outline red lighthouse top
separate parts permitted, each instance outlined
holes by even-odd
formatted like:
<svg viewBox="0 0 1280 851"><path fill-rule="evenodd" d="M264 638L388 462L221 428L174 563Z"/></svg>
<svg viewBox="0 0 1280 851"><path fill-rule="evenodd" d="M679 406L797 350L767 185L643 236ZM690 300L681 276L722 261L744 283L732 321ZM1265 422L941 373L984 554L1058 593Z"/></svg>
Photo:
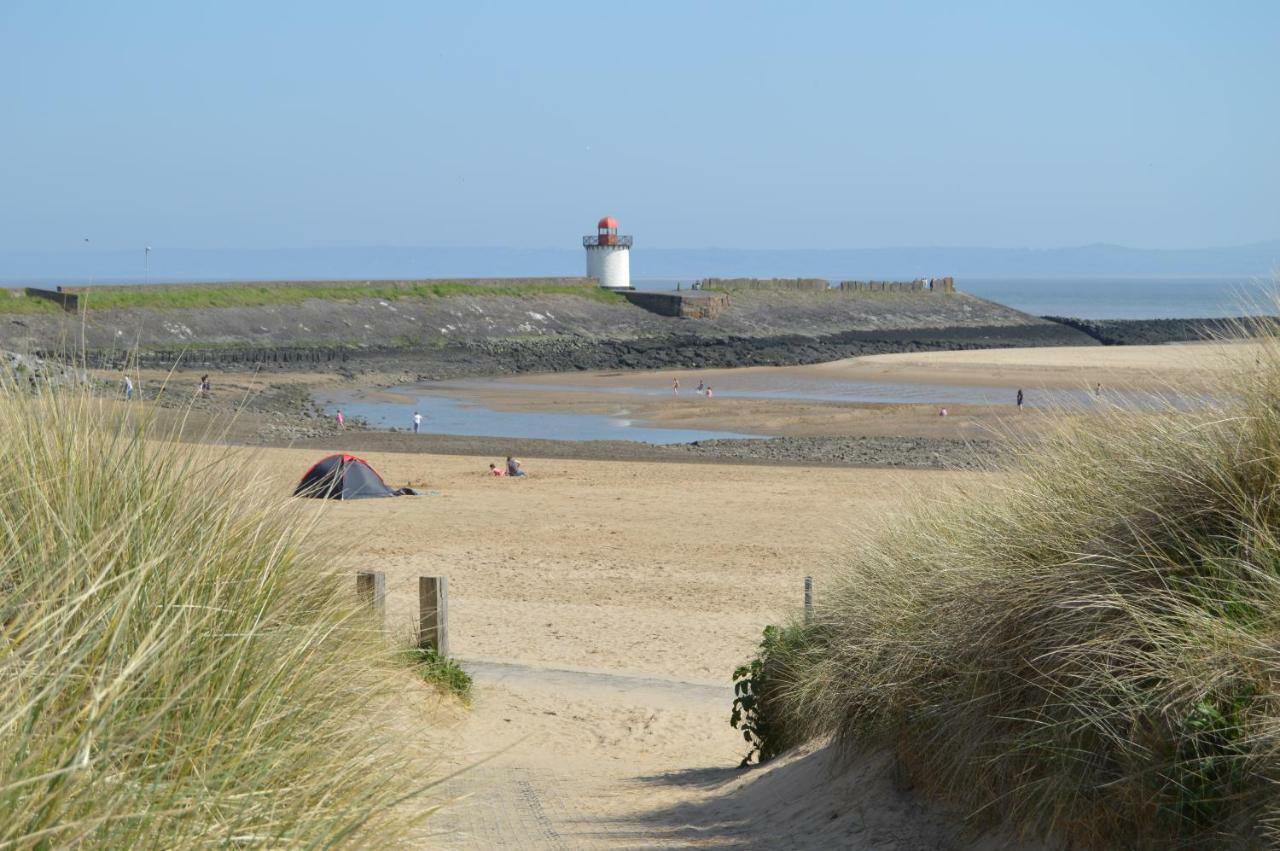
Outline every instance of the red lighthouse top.
<svg viewBox="0 0 1280 851"><path fill-rule="evenodd" d="M597 222L597 234L583 237L583 243L587 248L602 246L613 246L630 248L632 243L632 236L618 236L618 220L611 216L604 216Z"/></svg>

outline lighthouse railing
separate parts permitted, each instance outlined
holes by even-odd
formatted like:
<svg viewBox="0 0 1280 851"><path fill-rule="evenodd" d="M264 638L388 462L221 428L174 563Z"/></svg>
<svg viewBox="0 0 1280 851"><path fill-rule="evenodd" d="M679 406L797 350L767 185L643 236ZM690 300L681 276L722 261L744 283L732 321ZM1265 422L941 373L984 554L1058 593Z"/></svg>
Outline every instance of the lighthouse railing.
<svg viewBox="0 0 1280 851"><path fill-rule="evenodd" d="M583 243L584 247L593 247L602 245L609 246L621 246L629 248L632 247L633 236L629 235L609 235L603 236L595 235L583 236Z"/></svg>

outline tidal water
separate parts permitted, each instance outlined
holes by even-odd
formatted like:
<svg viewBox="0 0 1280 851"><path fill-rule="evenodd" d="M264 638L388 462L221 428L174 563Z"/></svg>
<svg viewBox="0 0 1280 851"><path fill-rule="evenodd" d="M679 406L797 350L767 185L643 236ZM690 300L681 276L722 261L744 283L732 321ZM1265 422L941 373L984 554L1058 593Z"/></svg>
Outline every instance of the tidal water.
<svg viewBox="0 0 1280 851"><path fill-rule="evenodd" d="M674 444L721 438L739 438L760 436L723 431L649 427L628 417L624 412L612 415L498 411L466 399L450 396L437 383L429 393L418 387L395 387L392 392L415 398L415 402L393 402L365 399L358 393L333 393L317 395L316 399L332 416L340 408L346 417L359 417L375 428L411 431L413 411L418 410L424 417L419 433L496 437L586 441L617 440L664 444Z"/></svg>
<svg viewBox="0 0 1280 851"><path fill-rule="evenodd" d="M537 383L515 383L498 379L442 382L395 388L390 392L414 401L372 400L357 390L317 395L317 400L331 415L341 408L347 417L360 417L376 429L410 430L415 409L425 416L420 433L584 441L617 440L671 444L713 439L768 436L709 430L652 427L630 416L621 397L617 412L610 414L569 414L499 411L474 401L471 396L475 390L498 389L504 393L547 391L604 395L671 397L668 381L637 373L627 384L601 388L556 382L553 375ZM786 399L853 403L928 404L942 407L962 404L1015 406L1015 391L1008 388L842 380L753 373L720 380L715 386L715 398ZM1104 389L1101 395L1090 391L1027 389L1025 402L1027 408L1081 409L1103 405L1152 410L1198 404L1195 399L1150 393ZM715 399L705 399L688 388L681 393L681 401L691 405L715 405Z"/></svg>

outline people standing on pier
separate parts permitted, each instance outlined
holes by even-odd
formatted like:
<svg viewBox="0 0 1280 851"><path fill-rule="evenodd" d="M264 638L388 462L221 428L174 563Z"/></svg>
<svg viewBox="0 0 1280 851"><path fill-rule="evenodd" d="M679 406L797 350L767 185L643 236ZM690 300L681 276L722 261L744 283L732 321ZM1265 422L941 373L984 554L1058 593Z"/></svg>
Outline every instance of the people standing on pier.
<svg viewBox="0 0 1280 851"><path fill-rule="evenodd" d="M1023 409L1024 401L1024 394L1021 388L1017 390L1016 399L1016 405L1019 410Z"/></svg>

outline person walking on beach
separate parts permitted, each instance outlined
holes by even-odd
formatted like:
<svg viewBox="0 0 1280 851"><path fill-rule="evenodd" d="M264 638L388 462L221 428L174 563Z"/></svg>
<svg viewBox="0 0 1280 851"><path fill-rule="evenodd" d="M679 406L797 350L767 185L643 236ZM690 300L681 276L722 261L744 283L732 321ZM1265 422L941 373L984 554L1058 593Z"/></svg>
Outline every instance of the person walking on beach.
<svg viewBox="0 0 1280 851"><path fill-rule="evenodd" d="M705 398L713 398L713 392L711 386L708 385L705 390Z"/></svg>
<svg viewBox="0 0 1280 851"><path fill-rule="evenodd" d="M336 420L337 424L340 429L345 429L345 418L342 410L340 408L336 414Z"/></svg>
<svg viewBox="0 0 1280 851"><path fill-rule="evenodd" d="M124 378L123 388L126 401L131 401L133 396L134 386L130 377L126 375Z"/></svg>
<svg viewBox="0 0 1280 851"><path fill-rule="evenodd" d="M1016 405L1019 410L1023 409L1024 401L1024 394L1021 388L1017 390L1016 399Z"/></svg>
<svg viewBox="0 0 1280 851"><path fill-rule="evenodd" d="M699 394L703 393L705 388L704 381L700 380L696 390Z"/></svg>
<svg viewBox="0 0 1280 851"><path fill-rule="evenodd" d="M678 395L680 386L679 379L675 378L672 386L674 395Z"/></svg>
<svg viewBox="0 0 1280 851"><path fill-rule="evenodd" d="M419 411L415 411L412 417L412 421L413 433L418 434L422 420L422 416Z"/></svg>

